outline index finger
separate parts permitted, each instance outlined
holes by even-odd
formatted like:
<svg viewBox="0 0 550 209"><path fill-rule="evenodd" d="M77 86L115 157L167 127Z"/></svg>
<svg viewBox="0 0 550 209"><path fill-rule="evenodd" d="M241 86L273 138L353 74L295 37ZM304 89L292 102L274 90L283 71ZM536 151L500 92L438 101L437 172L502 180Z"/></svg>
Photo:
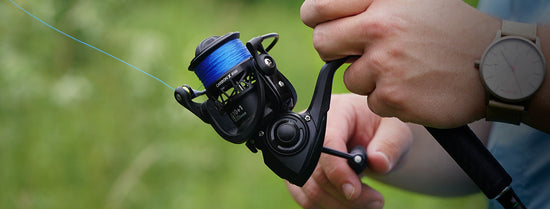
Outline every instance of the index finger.
<svg viewBox="0 0 550 209"><path fill-rule="evenodd" d="M344 197L348 200L353 200L357 198L360 194L361 182L356 173L350 168L345 159L337 157L326 155L322 155L319 161L320 166L329 183L338 190L337 192L340 196ZM343 152L347 152L346 143L344 140L331 140L338 136L331 134L326 136L329 140L325 141L325 146ZM328 132L330 128L327 127Z"/></svg>
<svg viewBox="0 0 550 209"><path fill-rule="evenodd" d="M328 114L325 139L324 146L347 153L347 143L353 133L354 123L356 116L352 106L348 105L352 103L359 97L348 95L340 95L338 96L333 96L331 106L336 107L329 110ZM361 182L357 175L348 165L345 159L324 155L322 155L319 164L330 184L339 190L339 194L349 200L355 199L360 195L361 187ZM347 106L342 104L347 104Z"/></svg>
<svg viewBox="0 0 550 209"><path fill-rule="evenodd" d="M300 12L301 18L304 23L308 26L313 28L318 24L328 21L344 17L351 16L358 14L364 11L369 7L373 0L347 0L343 1L339 0L305 0L301 7Z"/></svg>

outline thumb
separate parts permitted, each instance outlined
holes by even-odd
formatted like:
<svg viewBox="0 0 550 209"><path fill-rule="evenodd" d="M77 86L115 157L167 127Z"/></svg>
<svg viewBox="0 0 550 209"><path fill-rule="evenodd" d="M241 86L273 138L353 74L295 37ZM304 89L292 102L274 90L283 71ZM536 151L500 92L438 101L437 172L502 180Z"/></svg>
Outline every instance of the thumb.
<svg viewBox="0 0 550 209"><path fill-rule="evenodd" d="M400 162L406 157L409 150L412 145L412 141L413 139L411 131L407 125L396 118L383 118L380 122L379 126L371 141L369 143L367 147L367 154L369 162L369 168L376 173L385 174L395 169Z"/></svg>

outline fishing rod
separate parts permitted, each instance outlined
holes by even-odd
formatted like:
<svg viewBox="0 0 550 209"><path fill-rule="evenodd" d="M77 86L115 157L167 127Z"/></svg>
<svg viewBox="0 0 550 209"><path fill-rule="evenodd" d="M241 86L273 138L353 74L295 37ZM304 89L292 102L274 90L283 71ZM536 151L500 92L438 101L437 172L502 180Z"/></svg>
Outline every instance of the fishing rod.
<svg viewBox="0 0 550 209"><path fill-rule="evenodd" d="M506 209L525 209L525 207L511 186L512 178L501 165L487 149L471 129L466 125L460 127L449 129L441 129L425 127L428 131L435 139L446 151L489 199L495 199Z"/></svg>

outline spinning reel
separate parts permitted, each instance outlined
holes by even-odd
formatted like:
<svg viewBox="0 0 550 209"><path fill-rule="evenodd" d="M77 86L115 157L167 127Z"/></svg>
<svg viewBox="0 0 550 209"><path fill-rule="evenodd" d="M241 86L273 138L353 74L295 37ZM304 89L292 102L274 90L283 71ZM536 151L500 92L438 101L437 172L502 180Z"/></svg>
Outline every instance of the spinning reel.
<svg viewBox="0 0 550 209"><path fill-rule="evenodd" d="M297 100L296 91L290 82L277 68L275 61L268 53L278 41L278 34L273 33L253 38L246 43L246 47L239 41L239 32L233 32L220 37L214 36L203 40L197 47L194 58L189 66L189 70L194 71L205 87L205 91L197 91L186 85L179 87L175 90L176 100L206 123L211 124L218 134L227 141L238 144L244 143L255 154L258 149L262 151L265 164L280 177L296 185L301 186L308 180L317 165L321 152L341 157L348 159L348 164L358 174L367 167L367 158L365 148L359 146L346 153L323 147L327 115L329 109L333 76L336 70L344 63L345 59L328 62L321 68L309 108L303 113L292 112ZM205 94L208 99L202 103L197 103L192 100ZM265 39L273 39L266 49L262 44Z"/></svg>
<svg viewBox="0 0 550 209"><path fill-rule="evenodd" d="M203 40L196 49L195 56L188 69L194 71L205 87L205 91L197 91L186 85L175 89L176 100L206 123L211 124L218 134L227 141L238 144L244 143L255 154L258 149L262 151L265 164L280 177L298 186L303 186L313 172L322 152L348 159L349 166L358 174L368 166L365 147L357 146L347 153L323 147L327 116L330 104L332 83L335 72L348 58L327 62L320 71L311 102L307 110L302 113L291 112L297 101L297 95L291 83L277 68L274 60L268 53L278 41L278 35L273 33L253 38L244 45L239 39L239 32L225 34L221 37L215 36ZM436 140L458 164L488 198L498 200L504 208L524 209L525 207L511 187L512 178L486 148L468 126L464 126L451 129L438 129L426 127ZM192 100L205 94L208 99L201 104ZM262 42L267 39L273 39L266 49L262 46Z"/></svg>

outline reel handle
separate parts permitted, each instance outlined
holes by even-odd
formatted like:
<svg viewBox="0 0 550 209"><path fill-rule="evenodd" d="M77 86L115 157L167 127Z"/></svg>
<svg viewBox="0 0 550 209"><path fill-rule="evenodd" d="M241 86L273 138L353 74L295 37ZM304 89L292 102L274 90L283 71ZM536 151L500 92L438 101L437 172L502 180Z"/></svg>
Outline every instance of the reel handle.
<svg viewBox="0 0 550 209"><path fill-rule="evenodd" d="M322 147L322 152L327 154L344 158L348 160L348 165L353 169L356 174L360 174L367 166L367 162L368 160L365 147L360 146L355 146L350 152L350 153L341 152L327 147Z"/></svg>

